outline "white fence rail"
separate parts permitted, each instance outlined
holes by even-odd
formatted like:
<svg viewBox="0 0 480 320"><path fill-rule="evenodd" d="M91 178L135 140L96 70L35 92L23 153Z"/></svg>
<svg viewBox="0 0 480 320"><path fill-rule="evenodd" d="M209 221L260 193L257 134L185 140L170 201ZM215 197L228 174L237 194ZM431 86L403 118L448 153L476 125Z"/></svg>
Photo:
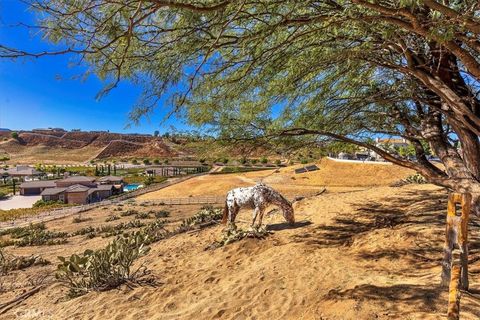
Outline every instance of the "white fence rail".
<svg viewBox="0 0 480 320"><path fill-rule="evenodd" d="M202 204L221 204L225 202L225 196L203 196L201 197L193 197L163 198L151 200L145 200L141 203L146 203L162 205L179 205Z"/></svg>

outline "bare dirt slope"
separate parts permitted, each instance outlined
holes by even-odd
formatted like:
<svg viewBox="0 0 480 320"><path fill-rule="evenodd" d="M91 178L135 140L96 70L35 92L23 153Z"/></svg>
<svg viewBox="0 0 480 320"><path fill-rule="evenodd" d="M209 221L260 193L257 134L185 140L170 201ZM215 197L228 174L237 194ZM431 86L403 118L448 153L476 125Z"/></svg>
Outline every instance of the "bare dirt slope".
<svg viewBox="0 0 480 320"><path fill-rule="evenodd" d="M438 286L439 280L446 206L446 194L434 186L384 187L374 187L359 191L333 192L295 203L296 225L289 228L278 215L267 217L266 222L274 233L265 240L247 239L213 250L204 249L221 236L222 225L194 233L181 234L153 245L150 253L138 262L151 269L159 281L155 287L141 286L105 292L95 292L70 300L64 298L67 290L48 277L41 291L4 315L4 319L30 318L41 319L308 319L335 320L352 319L443 319L446 310L447 290ZM57 255L65 255L104 245L109 239L97 238L89 240L77 235L64 245L20 248L7 247L9 253L22 254L37 253L53 261ZM43 275L51 275L56 267L50 265L15 272L1 279L4 288L13 283L18 288L13 292L0 294L0 300L5 301L31 287L31 283ZM471 256L470 275L472 292L480 292L480 227L471 224ZM103 224L106 216L112 213L112 207L87 213L94 220L73 225L70 218L48 223L48 229L71 231L90 224L96 225ZM480 299L463 294L461 319L480 319ZM195 212L195 206L166 208L172 211L171 223ZM244 228L250 217L250 211L242 211L239 217L240 227ZM138 211L153 208L137 206Z"/></svg>
<svg viewBox="0 0 480 320"><path fill-rule="evenodd" d="M145 200L172 197L179 197L209 195L223 196L231 189L236 187L253 185L258 182L263 182L277 189L288 196L311 195L326 187L331 191L362 189L375 186L387 186L394 182L404 178L414 172L408 169L393 165L375 164L349 163L338 162L325 158L317 163L320 170L295 175L294 170L304 165L299 165L282 168L278 170L268 170L236 174L210 175L197 177L165 189L143 195L138 199Z"/></svg>

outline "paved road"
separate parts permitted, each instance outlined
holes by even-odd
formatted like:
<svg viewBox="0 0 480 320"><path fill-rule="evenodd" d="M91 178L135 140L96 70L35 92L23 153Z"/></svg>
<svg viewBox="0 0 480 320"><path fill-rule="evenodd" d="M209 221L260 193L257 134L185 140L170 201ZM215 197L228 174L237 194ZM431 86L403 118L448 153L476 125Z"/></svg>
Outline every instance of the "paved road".
<svg viewBox="0 0 480 320"><path fill-rule="evenodd" d="M41 199L41 196L28 196L16 195L4 200L0 200L0 210L7 210L21 208L31 208L33 204L37 201Z"/></svg>

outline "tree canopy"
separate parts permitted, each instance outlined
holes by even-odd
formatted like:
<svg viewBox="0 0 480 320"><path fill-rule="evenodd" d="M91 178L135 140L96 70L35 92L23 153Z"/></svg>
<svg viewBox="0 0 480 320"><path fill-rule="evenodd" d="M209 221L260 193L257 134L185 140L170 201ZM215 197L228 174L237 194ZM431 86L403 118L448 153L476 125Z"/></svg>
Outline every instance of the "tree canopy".
<svg viewBox="0 0 480 320"><path fill-rule="evenodd" d="M50 54L74 53L91 67L91 71L107 81L105 92L111 91L121 79L129 79L144 86L144 93L130 116L135 120L158 107L159 100L173 86L178 90L171 100L172 112L179 112L195 125L208 124L217 130L220 137L248 141L252 140L315 143L326 138L351 143L372 149L390 161L418 171L430 181L457 191L480 192L480 107L479 94L480 68L480 9L478 1L470 0L437 1L433 0L323 0L319 1L267 0L141 0L120 1L106 0L63 1L59 0L26 0L38 14L39 23L46 38L65 47L61 51L32 53L0 45L0 57L39 56ZM413 147L416 159L382 149L371 142L373 137L405 137ZM435 166L426 158L426 145L440 158L444 167Z"/></svg>

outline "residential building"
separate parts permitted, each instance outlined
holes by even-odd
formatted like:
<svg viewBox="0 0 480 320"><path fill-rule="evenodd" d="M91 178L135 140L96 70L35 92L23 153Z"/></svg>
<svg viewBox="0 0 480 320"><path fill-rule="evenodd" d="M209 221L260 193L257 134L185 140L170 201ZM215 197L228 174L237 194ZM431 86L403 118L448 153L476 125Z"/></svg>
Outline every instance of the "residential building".
<svg viewBox="0 0 480 320"><path fill-rule="evenodd" d="M97 186L96 179L95 177L77 176L72 176L59 180L57 180L56 183L57 187L69 187L75 185L82 185L86 187L91 187L93 188Z"/></svg>
<svg viewBox="0 0 480 320"><path fill-rule="evenodd" d="M44 190L53 188L57 187L55 181L49 180L39 180L37 181L31 181L22 183L19 188L20 188L20 194L23 195L36 195L41 194Z"/></svg>
<svg viewBox="0 0 480 320"><path fill-rule="evenodd" d="M113 194L118 194L123 192L123 190L124 182L123 177L117 176L106 176L98 179L97 182L100 185L113 185Z"/></svg>
<svg viewBox="0 0 480 320"><path fill-rule="evenodd" d="M59 180L45 180L25 182L20 185L20 194L25 195L41 195L44 201L61 201L70 204L85 204L103 200L117 193L123 192L123 177L110 177L97 182L94 177L76 176L72 176Z"/></svg>
<svg viewBox="0 0 480 320"><path fill-rule="evenodd" d="M5 174L13 178L32 178L37 177L43 175L43 173L30 166L20 166L20 165L13 168L5 169L3 169L2 174Z"/></svg>

